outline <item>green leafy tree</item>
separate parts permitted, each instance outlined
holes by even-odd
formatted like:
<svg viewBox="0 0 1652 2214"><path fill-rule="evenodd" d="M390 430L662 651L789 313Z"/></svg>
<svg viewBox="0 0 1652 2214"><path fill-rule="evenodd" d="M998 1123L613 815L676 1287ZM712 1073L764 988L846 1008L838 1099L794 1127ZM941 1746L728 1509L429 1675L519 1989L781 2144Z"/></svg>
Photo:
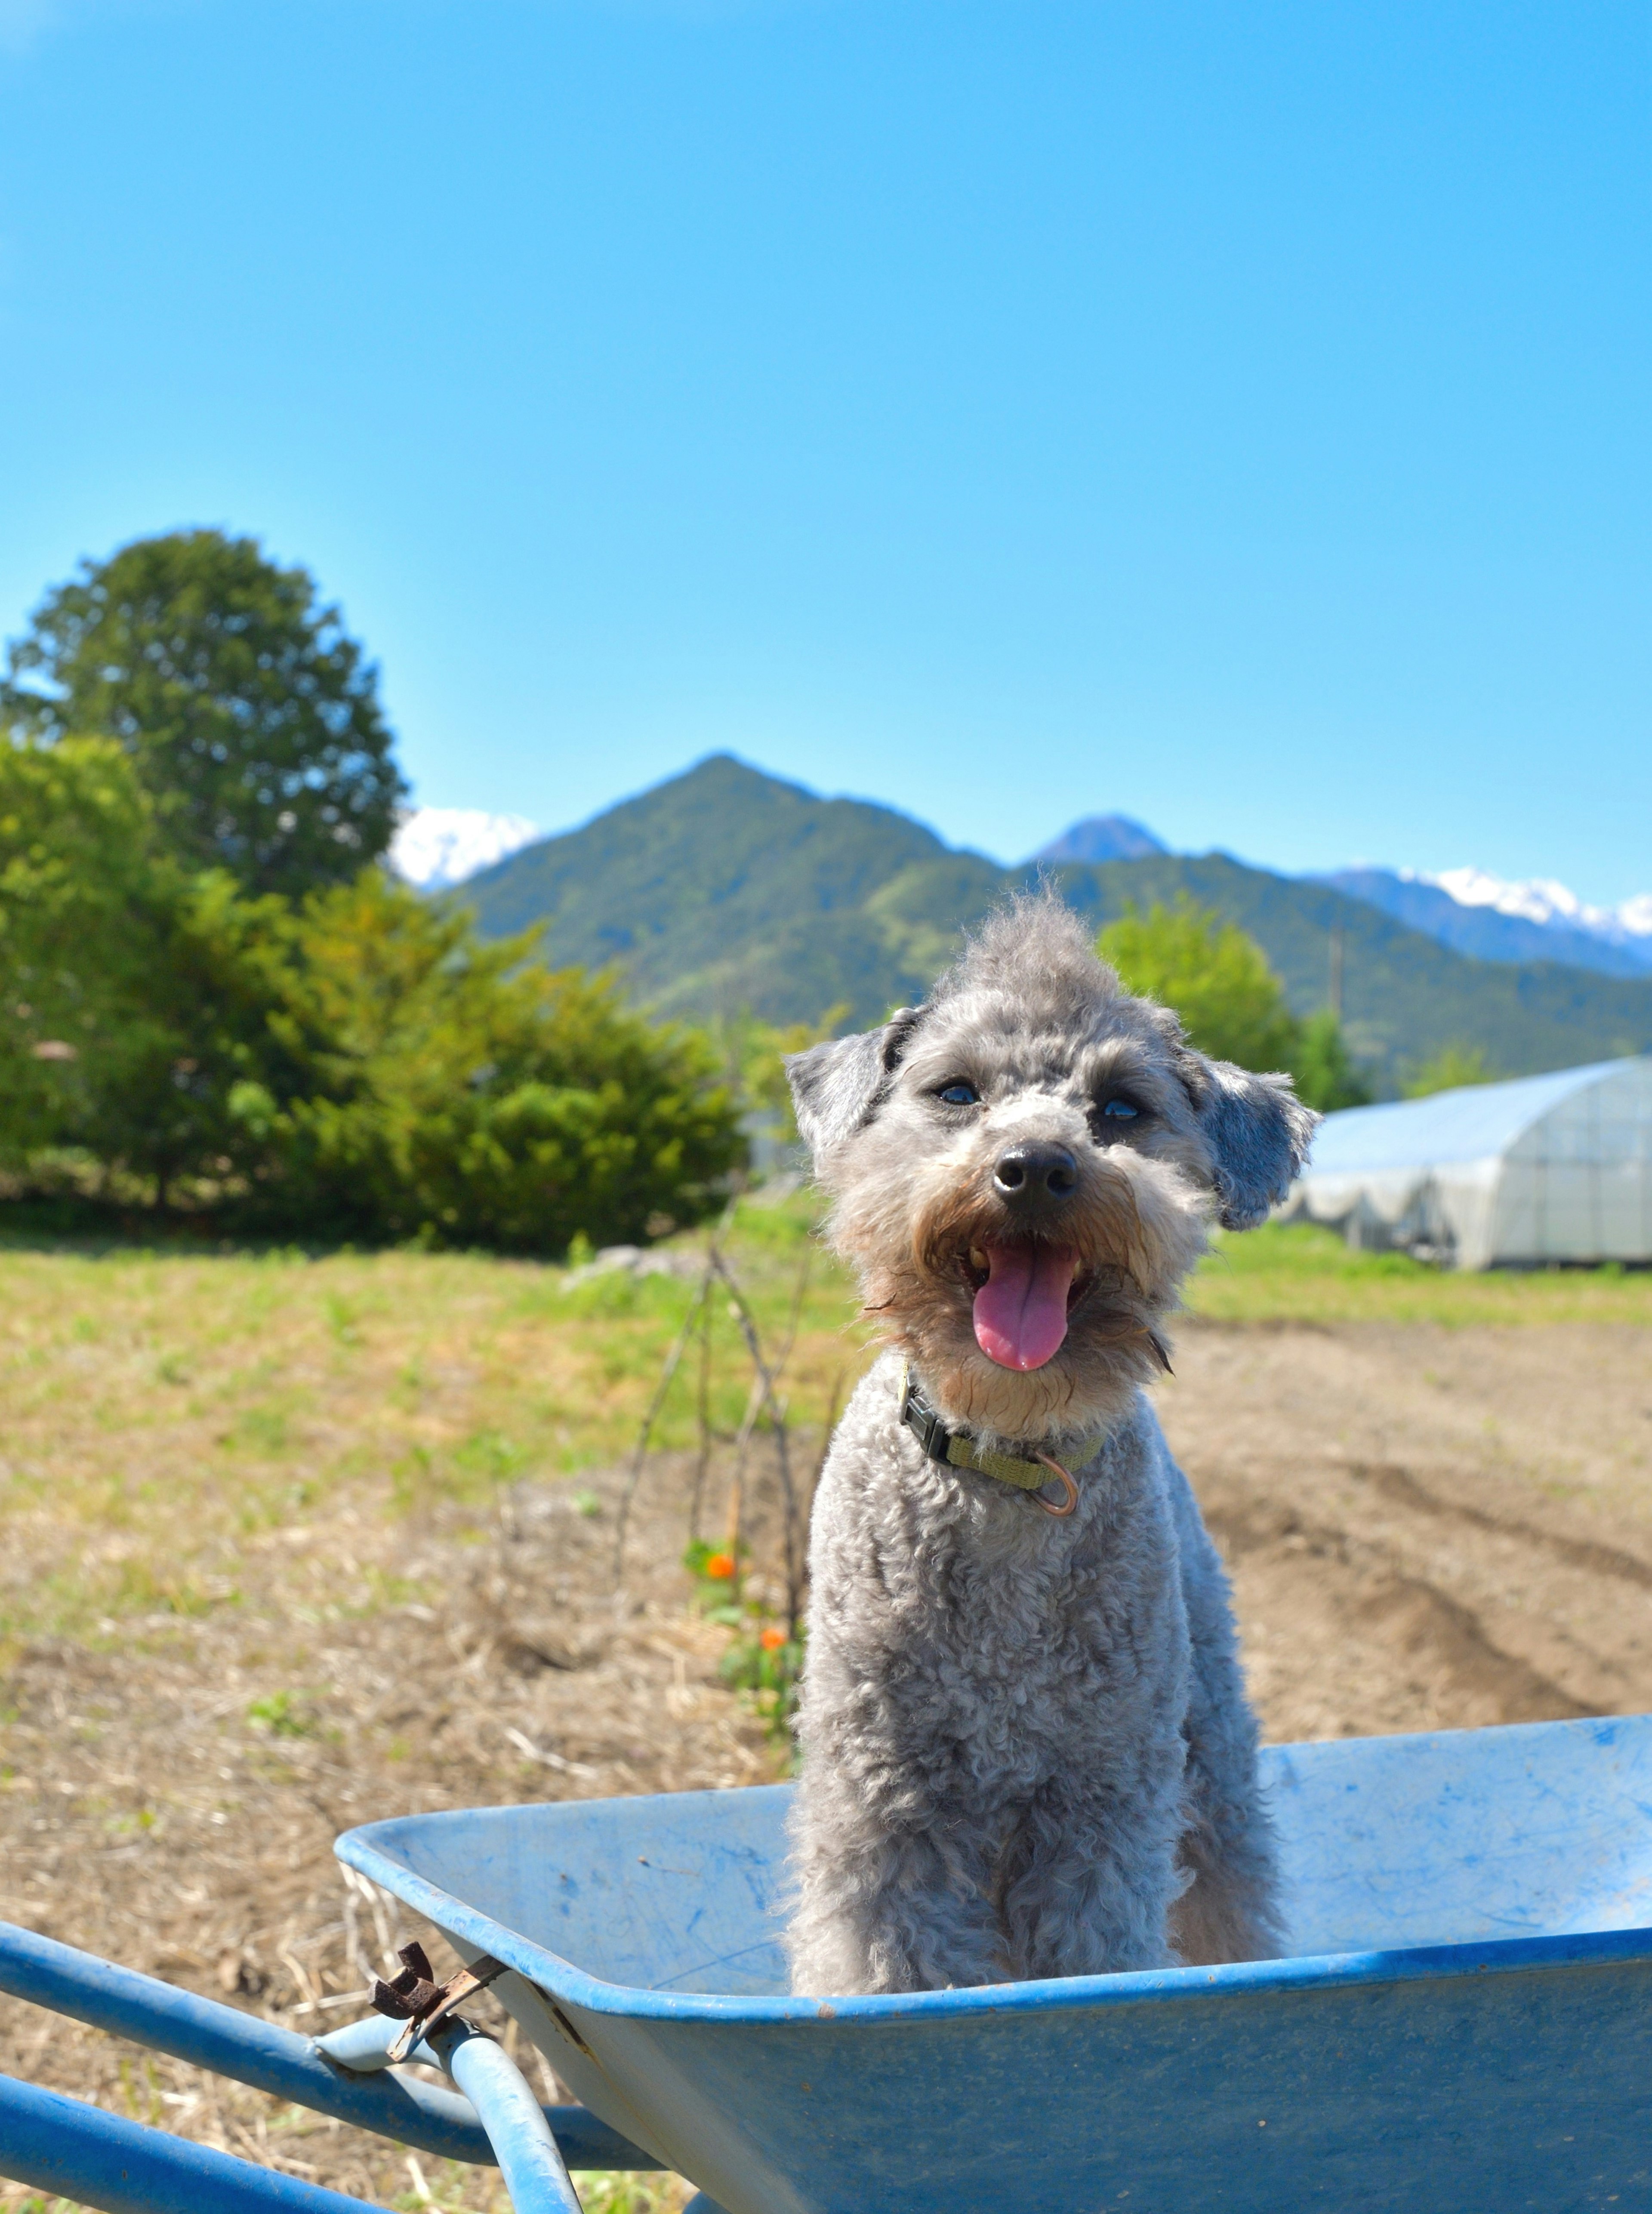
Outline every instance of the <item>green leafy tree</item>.
<svg viewBox="0 0 1652 2214"><path fill-rule="evenodd" d="M1328 1008L1300 1021L1290 1010L1281 983L1259 945L1241 927L1184 896L1174 905L1129 911L1102 932L1098 950L1130 989L1175 1010L1192 1045L1208 1054L1257 1071L1284 1070L1292 1074L1300 1097L1322 1111L1366 1103L1372 1096L1349 1057L1340 1025Z"/></svg>
<svg viewBox="0 0 1652 2214"><path fill-rule="evenodd" d="M1145 914L1133 910L1106 927L1098 948L1131 991L1153 998L1178 1013L1190 1042L1202 1052L1263 1072L1290 1067L1300 1044L1300 1030L1285 1000L1282 987L1258 945L1240 927L1184 897L1172 908L1158 903Z"/></svg>
<svg viewBox="0 0 1652 2214"><path fill-rule="evenodd" d="M713 1055L696 1033L654 1026L625 1007L613 982L572 969L549 971L531 957L535 933L503 942L480 942L465 914L430 902L370 869L349 885L311 897L297 917L271 1034L298 1074L287 1095L251 1081L236 1087L231 1110L268 1148L253 1203L274 1219L326 1231L543 1253L562 1251L577 1233L597 1244L640 1240L666 1225L688 1222L719 1203L723 1181L745 1158L735 1102L719 1084Z"/></svg>
<svg viewBox="0 0 1652 2214"><path fill-rule="evenodd" d="M271 934L285 915L280 902L248 902L225 873L185 871L156 832L154 806L124 751L113 741L71 739L53 746L0 743L0 1160L15 1175L45 1151L78 1153L165 1207L180 1179L222 1178L237 1170L238 1132L226 1109L232 1084L279 1055L265 1021L272 997Z"/></svg>
<svg viewBox="0 0 1652 2214"><path fill-rule="evenodd" d="M597 1243L639 1239L713 1207L746 1147L709 1045L694 1033L655 1027L625 1007L611 982L534 962L531 938L483 945L463 914L425 902L375 867L302 902L248 896L224 871L188 871L156 829L156 808L121 747L108 739L66 739L54 745L0 743L0 1170L26 1190L92 1178L109 1198L177 1209L273 1234L401 1238L557 1253L579 1233Z"/></svg>
<svg viewBox="0 0 1652 2214"><path fill-rule="evenodd" d="M1486 1084L1498 1080L1496 1072L1490 1067L1483 1049L1454 1043L1412 1068L1402 1089L1406 1098L1423 1098L1447 1090Z"/></svg>
<svg viewBox="0 0 1652 2214"><path fill-rule="evenodd" d="M847 1003L839 1002L813 1024L773 1024L744 1008L714 1018L706 1026L707 1039L724 1073L725 1082L743 1110L743 1122L754 1139L775 1148L795 1145L798 1137L793 1103L785 1069L785 1058L837 1034L849 1013Z"/></svg>
<svg viewBox="0 0 1652 2214"><path fill-rule="evenodd" d="M127 750L156 804L158 824L180 859L194 868L223 866L250 891L292 895L346 880L388 847L404 785L391 756L391 736L378 705L376 673L303 567L281 568L265 558L256 541L200 529L138 541L46 595L26 637L12 645L0 705L15 733L54 741L70 734L109 736Z"/></svg>
<svg viewBox="0 0 1652 2214"><path fill-rule="evenodd" d="M1332 1010L1325 1007L1306 1018L1301 1024L1299 1045L1288 1063L1300 1098L1322 1113L1372 1103L1374 1094L1350 1055L1342 1028Z"/></svg>

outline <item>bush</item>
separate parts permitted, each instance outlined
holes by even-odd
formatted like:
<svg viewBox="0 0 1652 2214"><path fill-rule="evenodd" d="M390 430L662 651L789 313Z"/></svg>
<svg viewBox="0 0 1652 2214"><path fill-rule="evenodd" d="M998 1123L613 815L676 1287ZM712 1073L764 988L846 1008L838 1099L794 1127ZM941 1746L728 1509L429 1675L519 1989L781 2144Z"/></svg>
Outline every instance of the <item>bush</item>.
<svg viewBox="0 0 1652 2214"><path fill-rule="evenodd" d="M654 1027L624 1007L612 982L535 962L532 937L484 946L462 915L431 905L376 868L302 902L245 895L224 872L187 870L157 833L155 808L119 745L70 738L52 745L0 743L0 1167L23 1190L40 1190L69 1169L107 1198L210 1214L221 1226L275 1234L431 1241L555 1254L581 1232L597 1244L638 1240L713 1207L745 1147L709 1048L692 1033Z"/></svg>
<svg viewBox="0 0 1652 2214"><path fill-rule="evenodd" d="M578 1233L597 1244L639 1241L716 1206L725 1178L745 1158L733 1108L704 1043L691 1032L653 1026L623 1006L615 983L572 969L549 971L531 958L535 935L484 945L462 914L436 906L374 869L349 886L311 897L295 918L272 1034L305 1074L291 1098L243 1085L231 1105L240 1121L270 1134L270 1159L254 1206L273 1219L336 1235L385 1236L560 1253Z"/></svg>
<svg viewBox="0 0 1652 2214"><path fill-rule="evenodd" d="M1490 1066L1484 1049L1459 1043L1448 1044L1431 1058L1412 1066L1403 1086L1404 1097L1415 1099L1452 1089L1479 1086L1498 1081L1497 1072Z"/></svg>
<svg viewBox="0 0 1652 2214"><path fill-rule="evenodd" d="M799 1141L794 1106L785 1068L786 1058L835 1035L849 1010L841 1002L827 1011L816 1024L774 1024L756 1017L747 1008L714 1017L707 1026L706 1037L721 1070L725 1085L740 1105L742 1127L750 1140L754 1170L767 1175Z"/></svg>
<svg viewBox="0 0 1652 2214"><path fill-rule="evenodd" d="M1343 1031L1334 1013L1328 1008L1318 1011L1301 1024L1300 1041L1294 1055L1288 1061L1300 1098L1322 1113L1371 1103L1374 1093L1350 1057Z"/></svg>
<svg viewBox="0 0 1652 2214"><path fill-rule="evenodd" d="M1282 988L1261 950L1242 929L1184 896L1173 908L1157 904L1147 914L1131 911L1103 931L1098 949L1132 991L1154 999L1178 1012L1190 1043L1204 1053L1259 1071L1287 1067L1300 1044L1300 1027L1285 1001Z"/></svg>

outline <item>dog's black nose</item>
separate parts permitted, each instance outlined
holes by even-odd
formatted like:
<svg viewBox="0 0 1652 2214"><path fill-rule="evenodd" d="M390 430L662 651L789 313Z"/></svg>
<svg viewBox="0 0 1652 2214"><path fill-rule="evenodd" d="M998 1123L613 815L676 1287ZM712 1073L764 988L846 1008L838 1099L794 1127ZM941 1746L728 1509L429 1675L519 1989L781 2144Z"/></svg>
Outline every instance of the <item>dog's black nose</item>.
<svg viewBox="0 0 1652 2214"><path fill-rule="evenodd" d="M1078 1183L1076 1160L1067 1149L1054 1144L1025 1143L1012 1147L1000 1157L994 1171L994 1186L1000 1196L1013 1202L1063 1201L1071 1196Z"/></svg>

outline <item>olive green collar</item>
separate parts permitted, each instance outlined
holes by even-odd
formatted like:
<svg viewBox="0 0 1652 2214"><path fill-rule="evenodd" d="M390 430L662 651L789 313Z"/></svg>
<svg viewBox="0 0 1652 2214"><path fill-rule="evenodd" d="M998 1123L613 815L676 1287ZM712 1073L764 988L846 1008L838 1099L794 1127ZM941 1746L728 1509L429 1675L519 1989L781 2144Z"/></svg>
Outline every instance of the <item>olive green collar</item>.
<svg viewBox="0 0 1652 2214"><path fill-rule="evenodd" d="M1037 1505L1058 1519L1071 1514L1078 1501L1077 1485L1068 1470L1052 1456L1038 1453L1025 1457L1000 1453L982 1446L966 1432L950 1426L925 1399L909 1362L902 1362L899 1418L918 1440L927 1459L956 1468L970 1469L1034 1495ZM1041 1495L1053 1477L1065 1485L1065 1499L1053 1504ZM1088 1460L1100 1442L1099 1435L1082 1441L1080 1465Z"/></svg>

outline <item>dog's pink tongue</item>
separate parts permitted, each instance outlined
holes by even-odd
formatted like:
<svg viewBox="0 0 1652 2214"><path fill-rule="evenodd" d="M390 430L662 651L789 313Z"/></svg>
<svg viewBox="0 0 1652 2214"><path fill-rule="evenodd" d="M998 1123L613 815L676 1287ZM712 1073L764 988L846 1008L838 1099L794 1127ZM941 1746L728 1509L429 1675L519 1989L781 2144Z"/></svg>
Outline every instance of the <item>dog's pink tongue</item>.
<svg viewBox="0 0 1652 2214"><path fill-rule="evenodd" d="M1064 1341L1068 1326L1067 1300L1074 1274L1074 1257L1069 1249L1040 1244L988 1247L989 1279L976 1293L973 1309L975 1333L982 1349L997 1364L1019 1371L1037 1369L1051 1359Z"/></svg>

